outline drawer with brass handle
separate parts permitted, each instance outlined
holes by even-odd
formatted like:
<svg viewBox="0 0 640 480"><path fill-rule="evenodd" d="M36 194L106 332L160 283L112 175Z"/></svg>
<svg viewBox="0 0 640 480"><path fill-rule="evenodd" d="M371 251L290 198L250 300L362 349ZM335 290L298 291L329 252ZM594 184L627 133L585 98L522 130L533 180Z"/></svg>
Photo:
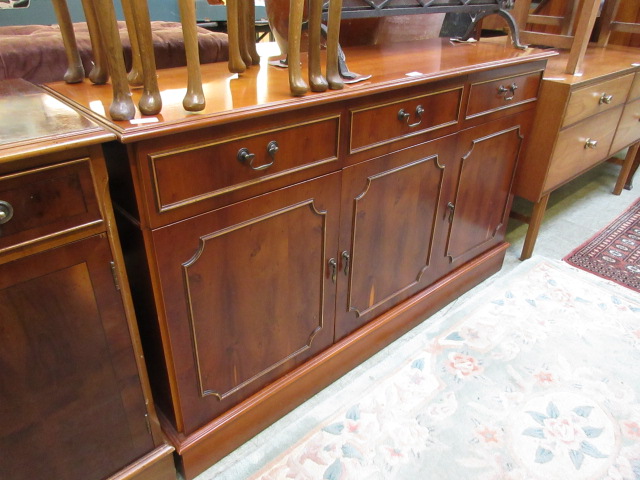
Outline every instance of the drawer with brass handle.
<svg viewBox="0 0 640 480"><path fill-rule="evenodd" d="M576 90L570 96L563 121L562 127L568 126L606 110L624 104L627 98L634 76L632 73L612 80L602 82Z"/></svg>
<svg viewBox="0 0 640 480"><path fill-rule="evenodd" d="M18 173L0 176L0 252L47 239L51 237L102 223L102 218L95 192L91 170L88 159L81 159L54 166L47 166Z"/></svg>
<svg viewBox="0 0 640 480"><path fill-rule="evenodd" d="M560 132L553 154L549 168L545 190L550 190L588 169L597 163L607 158L609 150L623 107L619 106L583 121Z"/></svg>
<svg viewBox="0 0 640 480"><path fill-rule="evenodd" d="M537 97L542 72L536 71L519 75L474 83L471 85L468 104L465 118L469 119L499 111L507 110L515 106L535 101Z"/></svg>
<svg viewBox="0 0 640 480"><path fill-rule="evenodd" d="M354 153L405 138L457 124L459 116L463 88L461 86L389 102L351 109L350 134L350 153Z"/></svg>

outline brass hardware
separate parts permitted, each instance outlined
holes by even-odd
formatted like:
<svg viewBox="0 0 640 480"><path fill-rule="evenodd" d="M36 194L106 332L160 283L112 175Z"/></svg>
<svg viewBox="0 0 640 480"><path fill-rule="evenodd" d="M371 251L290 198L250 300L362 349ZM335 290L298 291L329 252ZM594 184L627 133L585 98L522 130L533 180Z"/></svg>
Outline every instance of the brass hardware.
<svg viewBox="0 0 640 480"><path fill-rule="evenodd" d="M411 115L404 110L406 109L400 109L397 116L400 121L405 121L410 128L413 128L421 124L422 119L422 115L425 110L421 105L418 105L415 110L415 114L417 121L413 123L408 123Z"/></svg>
<svg viewBox="0 0 640 480"><path fill-rule="evenodd" d="M449 210L449 216L448 220L450 224L451 222L452 224L455 211L455 206L453 202L449 202L447 205L447 207Z"/></svg>
<svg viewBox="0 0 640 480"><path fill-rule="evenodd" d="M12 218L13 214L13 208L11 204L5 201L0 201L0 224L3 224L8 222Z"/></svg>
<svg viewBox="0 0 640 480"><path fill-rule="evenodd" d="M260 166L253 166L253 162L255 159L255 154L251 153L247 148L242 148L238 151L237 156L238 161L249 166L252 170L259 171L265 170L274 164L275 160L275 156L279 149L279 147L276 141L270 141L267 146L267 153L272 158L271 162L265 164Z"/></svg>
<svg viewBox="0 0 640 480"><path fill-rule="evenodd" d="M346 250L342 252L342 257L344 265L344 270L343 270L345 275L348 276L349 272L350 264L350 257L349 253Z"/></svg>
<svg viewBox="0 0 640 480"><path fill-rule="evenodd" d="M503 98L504 98L505 101L509 101L513 99L515 96L515 90L518 89L518 85L514 82L508 87L503 86L505 85L500 85L497 90L498 95L499 94L505 94ZM511 95L507 96L507 92L511 92Z"/></svg>
<svg viewBox="0 0 640 480"><path fill-rule="evenodd" d="M331 270L331 279L334 284L336 283L337 271L337 263L336 259L332 258L331 258L328 263Z"/></svg>
<svg viewBox="0 0 640 480"><path fill-rule="evenodd" d="M599 100L599 104L609 104L612 102L613 96L614 95L608 95L605 93L603 93Z"/></svg>
<svg viewBox="0 0 640 480"><path fill-rule="evenodd" d="M585 141L584 147L585 149L589 148L590 149L594 149L597 147L598 141L590 138L587 138L586 143Z"/></svg>

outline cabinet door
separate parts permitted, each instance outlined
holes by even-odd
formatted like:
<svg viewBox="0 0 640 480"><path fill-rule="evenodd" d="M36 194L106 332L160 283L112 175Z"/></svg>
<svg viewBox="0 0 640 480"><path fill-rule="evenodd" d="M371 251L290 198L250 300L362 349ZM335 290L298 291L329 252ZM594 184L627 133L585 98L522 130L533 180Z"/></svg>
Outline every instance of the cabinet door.
<svg viewBox="0 0 640 480"><path fill-rule="evenodd" d="M336 338L341 338L428 285L440 276L441 272L432 261L433 240L437 222L438 211L445 175L447 158L451 158L452 136L441 140L425 143L371 160L345 169L343 175L343 199L340 241L340 267L337 305Z"/></svg>
<svg viewBox="0 0 640 480"><path fill-rule="evenodd" d="M515 167L522 139L520 126L513 124L515 120L498 121L464 131L459 134L457 159L455 167L456 172L447 204L448 234L445 253L452 268L456 267L503 241L506 227L506 223L512 198L510 192Z"/></svg>
<svg viewBox="0 0 640 480"><path fill-rule="evenodd" d="M153 234L164 305L164 315L170 341L174 372L182 418L177 418L178 427L188 433L219 415L330 345L333 338L335 294L334 274L329 262L337 250L337 242L340 174L333 174L263 195L156 230Z"/></svg>
<svg viewBox="0 0 640 480"><path fill-rule="evenodd" d="M13 480L28 479L100 480L116 472L154 448L146 417L147 413L123 305L111 271L111 253L106 236L97 236L5 264L0 266L0 434L0 478Z"/></svg>

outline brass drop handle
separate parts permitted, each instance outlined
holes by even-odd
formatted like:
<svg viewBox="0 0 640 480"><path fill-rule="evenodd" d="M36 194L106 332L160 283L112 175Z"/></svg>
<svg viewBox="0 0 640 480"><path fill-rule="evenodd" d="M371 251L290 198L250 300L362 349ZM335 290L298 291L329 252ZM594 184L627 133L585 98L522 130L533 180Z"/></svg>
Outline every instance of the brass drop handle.
<svg viewBox="0 0 640 480"><path fill-rule="evenodd" d="M346 277L347 276L349 275L350 261L350 256L349 252L345 250L345 251L342 252L343 265L344 263L343 271Z"/></svg>
<svg viewBox="0 0 640 480"><path fill-rule="evenodd" d="M452 201L447 204L447 208L449 209L449 215L448 219L449 223L452 223L453 221L455 210L455 205Z"/></svg>
<svg viewBox="0 0 640 480"><path fill-rule="evenodd" d="M597 147L598 141L590 138L587 138L586 143L585 141L584 148L587 149L594 149Z"/></svg>
<svg viewBox="0 0 640 480"><path fill-rule="evenodd" d="M406 109L400 109L398 112L398 119L402 122L406 122L409 127L413 128L421 124L422 119L422 115L425 110L421 105L417 105L415 112L415 117L417 118L417 122L409 123L409 118L410 120L411 115L404 110Z"/></svg>
<svg viewBox="0 0 640 480"><path fill-rule="evenodd" d="M237 156L238 161L249 166L252 170L259 171L265 170L273 165L275 161L275 156L279 149L278 143L275 141L270 141L267 146L267 153L272 158L271 162L258 166L254 166L253 162L255 159L255 154L250 152L247 148L242 148L238 151Z"/></svg>
<svg viewBox="0 0 640 480"><path fill-rule="evenodd" d="M336 283L337 271L337 262L335 258L331 258L328 262L329 267L331 271L331 279L334 284Z"/></svg>
<svg viewBox="0 0 640 480"><path fill-rule="evenodd" d="M609 104L612 102L613 96L614 95L609 95L605 93L603 93L599 100L599 104Z"/></svg>
<svg viewBox="0 0 640 480"><path fill-rule="evenodd" d="M506 94L507 92L511 92L511 95L504 95L503 100L508 101L512 100L515 96L515 91L518 87L518 85L514 82L508 87L503 86L505 85L500 85L497 90L499 95L500 94Z"/></svg>
<svg viewBox="0 0 640 480"><path fill-rule="evenodd" d="M12 218L13 214L13 208L11 204L5 201L0 201L0 224L3 224L8 222Z"/></svg>

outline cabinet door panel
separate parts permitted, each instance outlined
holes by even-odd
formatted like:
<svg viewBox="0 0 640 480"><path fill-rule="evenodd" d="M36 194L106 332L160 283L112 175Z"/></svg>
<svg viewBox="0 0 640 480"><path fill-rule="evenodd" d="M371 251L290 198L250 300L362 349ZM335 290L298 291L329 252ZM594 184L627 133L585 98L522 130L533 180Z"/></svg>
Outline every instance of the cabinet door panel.
<svg viewBox="0 0 640 480"><path fill-rule="evenodd" d="M460 145L458 179L454 189L453 201L449 203L449 232L446 250L450 263L456 266L470 259L502 241L510 202L510 191L515 167L522 139L520 126L512 126L500 131L501 124L494 123L462 132L458 144Z"/></svg>
<svg viewBox="0 0 640 480"><path fill-rule="evenodd" d="M166 319L172 344L185 430L190 431L221 413L329 345L333 337L333 306L336 292L326 260L336 252L337 237L339 174L326 177L258 197L157 230L154 235L162 285L181 285L165 292Z"/></svg>
<svg viewBox="0 0 640 480"><path fill-rule="evenodd" d="M101 235L0 266L0 429L0 478L15 479L57 478L72 480L103 479L153 449L152 437L147 428L145 402L137 371L130 335L121 299L116 289L110 266L111 257L108 240Z"/></svg>
<svg viewBox="0 0 640 480"><path fill-rule="evenodd" d="M340 280L335 338L341 338L392 306L431 283L438 276L431 265L432 244L438 207L445 173L444 160L447 156L445 140L422 144L345 169L343 183L343 207L340 251L347 253L341 256Z"/></svg>

